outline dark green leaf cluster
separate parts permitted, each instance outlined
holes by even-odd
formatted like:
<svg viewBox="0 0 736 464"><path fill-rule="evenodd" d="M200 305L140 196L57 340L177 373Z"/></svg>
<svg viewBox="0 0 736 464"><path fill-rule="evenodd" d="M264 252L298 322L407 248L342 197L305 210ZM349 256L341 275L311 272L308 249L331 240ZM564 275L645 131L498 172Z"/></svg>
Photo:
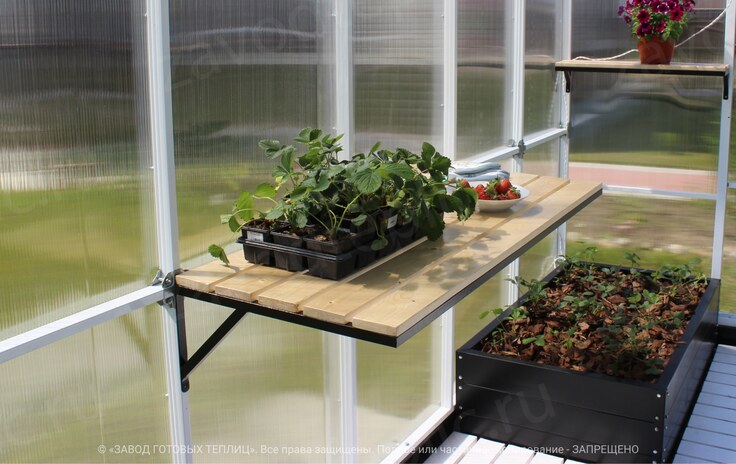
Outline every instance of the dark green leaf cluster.
<svg viewBox="0 0 736 464"><path fill-rule="evenodd" d="M344 230L348 219L357 226L367 223L375 230L377 237L371 246L377 250L386 246L385 225L381 223L380 212L386 208L396 212L402 224L412 223L432 241L441 237L445 226L444 213L455 213L461 221L473 215L478 193L471 189L458 188L451 193L447 193L446 182L451 160L440 154L430 143L423 143L420 155L400 147L394 151L380 149L380 142L375 144L367 154L359 153L348 159L339 159L338 155L342 148L339 142L342 137L325 134L319 129L304 128L294 140L307 149L301 156L295 147L275 140L263 140L258 144L267 157L276 163L272 171L273 183L260 184L253 192L243 192L234 205L230 214L221 216L222 223L227 223L233 232L238 231L243 224L259 218L276 224L287 224L295 232L310 224L316 225L320 233L330 239L336 239ZM255 200L267 200L272 205L269 209L261 210L255 207Z"/></svg>

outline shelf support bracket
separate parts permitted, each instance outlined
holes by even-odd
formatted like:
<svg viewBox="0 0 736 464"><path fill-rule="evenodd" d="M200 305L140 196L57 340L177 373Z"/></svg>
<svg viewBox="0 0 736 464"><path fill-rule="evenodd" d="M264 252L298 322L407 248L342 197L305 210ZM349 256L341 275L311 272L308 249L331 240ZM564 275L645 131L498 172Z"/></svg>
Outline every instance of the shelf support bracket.
<svg viewBox="0 0 736 464"><path fill-rule="evenodd" d="M571 93L572 83L572 71L566 70L563 71L563 72L565 80L565 92L567 93Z"/></svg>
<svg viewBox="0 0 736 464"><path fill-rule="evenodd" d="M175 300L174 304L177 317L177 325L178 345L182 392L188 392L190 387L189 376L200 363L206 359L209 355L249 311L242 309L235 309L227 318L202 344L190 358L188 354L186 327L186 319L184 305L184 297L178 294L175 283L173 272L164 279L164 290L165 300Z"/></svg>
<svg viewBox="0 0 736 464"><path fill-rule="evenodd" d="M723 75L723 98L724 100L728 100L729 96L730 84L730 74L731 73L727 72Z"/></svg>

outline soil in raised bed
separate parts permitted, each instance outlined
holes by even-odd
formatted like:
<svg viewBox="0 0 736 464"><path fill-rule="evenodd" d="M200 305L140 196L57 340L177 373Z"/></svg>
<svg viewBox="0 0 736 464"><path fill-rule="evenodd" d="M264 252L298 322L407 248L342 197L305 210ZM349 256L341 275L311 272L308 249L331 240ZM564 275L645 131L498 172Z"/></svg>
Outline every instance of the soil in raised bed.
<svg viewBox="0 0 736 464"><path fill-rule="evenodd" d="M707 286L705 276L694 274L688 266L664 268L654 273L568 261L563 266L563 271L545 287L541 281L516 279L516 283L529 288L528 298L520 306L511 308L511 314L490 334L479 342L483 351L533 362L566 368L576 371L595 372L627 379L654 382L659 377L682 336Z"/></svg>

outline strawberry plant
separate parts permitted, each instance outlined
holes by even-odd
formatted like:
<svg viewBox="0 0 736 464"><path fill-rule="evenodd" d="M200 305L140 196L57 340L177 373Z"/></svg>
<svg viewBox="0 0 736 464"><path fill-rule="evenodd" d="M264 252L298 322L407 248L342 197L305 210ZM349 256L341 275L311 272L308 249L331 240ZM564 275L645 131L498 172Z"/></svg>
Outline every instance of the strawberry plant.
<svg viewBox="0 0 736 464"><path fill-rule="evenodd" d="M680 266L665 266L653 272L594 265L588 262L595 250L589 249L581 256L565 257L560 261L561 271L558 276L546 285L534 280L528 281L517 277L511 281L529 290L521 304L511 311L512 316L503 321L498 328L481 341L483 351L510 356L529 361L563 367L578 371L597 372L618 377L653 382L658 378L681 337L707 285L706 277L694 271L691 264ZM631 252L625 256L635 266L640 258Z"/></svg>

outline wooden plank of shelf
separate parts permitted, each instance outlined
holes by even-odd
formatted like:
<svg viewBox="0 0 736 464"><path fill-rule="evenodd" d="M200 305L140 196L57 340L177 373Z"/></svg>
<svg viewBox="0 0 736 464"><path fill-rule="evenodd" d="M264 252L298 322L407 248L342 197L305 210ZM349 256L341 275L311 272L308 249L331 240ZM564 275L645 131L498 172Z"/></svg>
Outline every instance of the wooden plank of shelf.
<svg viewBox="0 0 736 464"><path fill-rule="evenodd" d="M475 215L464 223L454 223L447 226L442 240L435 242L426 241L410 249L378 267L350 281L320 293L302 304L304 315L336 323L349 323L353 316L364 307L413 276L429 271L439 263L448 259L461 250L471 241L508 221L508 215L497 215L491 216ZM515 207L513 215L530 208L548 195L565 185L567 181L557 178L546 177L538 180L533 179L525 184L532 192L529 198Z"/></svg>
<svg viewBox="0 0 736 464"><path fill-rule="evenodd" d="M462 290L517 252L549 226L601 191L601 184L589 182L576 182L566 185L543 200L533 208L525 211L500 227L473 241L452 257L452 263L443 262L418 276L408 279L397 288L372 301L370 305L363 308L352 317L353 326L379 333L397 337L423 318L458 294Z"/></svg>
<svg viewBox="0 0 736 464"><path fill-rule="evenodd" d="M244 301L255 301L258 294L275 285L293 276L295 273L272 267L258 265L238 273L217 284L213 289L216 294Z"/></svg>
<svg viewBox="0 0 736 464"><path fill-rule="evenodd" d="M656 74L694 75L709 76L717 76L722 77L728 74L730 67L726 64L677 63L666 65L645 65L641 64L637 61L614 61L592 60L564 60L555 63L555 70L561 71L629 73Z"/></svg>
<svg viewBox="0 0 736 464"><path fill-rule="evenodd" d="M179 286L203 292L212 292L217 284L231 277L241 271L256 266L246 261L242 251L227 254L230 264L226 265L220 261L212 261L196 268L185 272L176 276L176 282Z"/></svg>

